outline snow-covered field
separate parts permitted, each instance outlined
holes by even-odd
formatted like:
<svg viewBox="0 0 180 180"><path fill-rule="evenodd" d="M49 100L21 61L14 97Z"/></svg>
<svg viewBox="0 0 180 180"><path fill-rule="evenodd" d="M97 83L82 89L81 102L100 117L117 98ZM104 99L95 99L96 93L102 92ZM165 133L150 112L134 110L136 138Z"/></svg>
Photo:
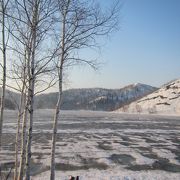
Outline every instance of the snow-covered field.
<svg viewBox="0 0 180 180"><path fill-rule="evenodd" d="M176 116L169 116L124 114L100 112L80 111L62 111L60 121L59 119L56 155L56 180L67 180L69 175L80 176L80 180L120 180L158 179L156 180L175 179L180 180L180 117ZM52 120L53 110L40 110L35 113L33 144L32 151L32 180L44 180L49 179L50 149L52 125ZM14 162L14 142L15 138L16 114L14 111L6 111L5 116L3 140L3 149L0 154L0 162L4 171L12 166Z"/></svg>

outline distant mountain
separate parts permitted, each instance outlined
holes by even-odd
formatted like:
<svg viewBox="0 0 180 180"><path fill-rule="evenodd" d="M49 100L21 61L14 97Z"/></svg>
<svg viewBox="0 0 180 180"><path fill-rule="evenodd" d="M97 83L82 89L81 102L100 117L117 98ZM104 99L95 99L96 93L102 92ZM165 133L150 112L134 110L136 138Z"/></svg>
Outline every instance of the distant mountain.
<svg viewBox="0 0 180 180"><path fill-rule="evenodd" d="M180 115L180 79L178 79L173 81L172 81L164 85L158 90L134 102L129 104L129 105L124 106L117 111L121 112L125 112L134 113L140 112L138 113L146 113L169 114L175 114Z"/></svg>
<svg viewBox="0 0 180 180"><path fill-rule="evenodd" d="M11 91L7 89L6 91L5 98L5 109L8 109L13 110L17 109L17 104L19 103L20 95L17 93ZM2 88L0 88L0 103L1 105L1 100Z"/></svg>
<svg viewBox="0 0 180 180"><path fill-rule="evenodd" d="M67 90L63 92L63 96L62 109L65 110L81 110L79 109L88 110L96 110L109 111L117 109L121 107L125 104L129 103L138 99L150 93L154 92L157 88L147 85L138 83L139 84L133 84L120 89L105 89L101 88L77 89L73 89ZM36 97L35 100L35 108L42 109L48 108L50 109L55 108L58 96L58 93L50 93L48 94L42 94Z"/></svg>
<svg viewBox="0 0 180 180"><path fill-rule="evenodd" d="M60 109L67 110L94 110L111 111L119 108L126 104L127 104L136 100L150 93L154 92L157 88L147 85L138 83L137 84L133 84L120 89L110 89L96 88L74 89L65 90L63 93L63 97L62 108ZM35 108L38 109L51 109L55 108L56 102L57 102L58 94L57 92L54 93L42 94L35 97ZM20 94L8 90L6 91L5 102L5 108L8 109L17 109L17 105L19 102L20 98ZM0 90L0 96L2 92L2 91L1 87Z"/></svg>

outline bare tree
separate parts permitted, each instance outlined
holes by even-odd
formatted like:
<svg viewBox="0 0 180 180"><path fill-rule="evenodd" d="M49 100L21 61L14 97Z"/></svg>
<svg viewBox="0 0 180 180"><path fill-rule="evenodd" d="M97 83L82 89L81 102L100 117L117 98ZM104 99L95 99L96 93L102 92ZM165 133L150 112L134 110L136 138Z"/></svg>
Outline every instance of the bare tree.
<svg viewBox="0 0 180 180"><path fill-rule="evenodd" d="M17 122L16 147L15 161L16 163L14 179L17 179L18 151L18 141L20 129L20 119L23 114L22 123L21 154L19 171L18 178L19 180L23 179L25 173L25 179L30 179L30 167L32 136L33 125L34 97L36 94L42 92L52 86L55 82L49 78L48 86L41 89L37 89L37 85L42 78L44 73L46 77L54 69L52 61L55 56L57 50L56 46L46 45L49 39L51 43L51 34L47 34L52 30L54 21L53 17L56 10L55 5L53 0L15 0L12 6L14 11L14 15L9 15L13 23L14 27L14 32L11 34L13 38L14 42L19 48L15 47L10 48L22 57L22 61L20 59L20 64L17 64L17 58L16 60L17 68L16 77L12 79L16 80L16 82L20 81L20 84L16 83L21 91L21 95L19 115ZM21 105L24 104L24 107Z"/></svg>
<svg viewBox="0 0 180 180"><path fill-rule="evenodd" d="M2 43L2 47L0 49L2 52L3 65L2 63L1 66L3 70L2 87L1 104L0 125L0 147L1 149L2 131L3 126L4 110L5 99L6 83L6 68L7 60L6 56L7 52L6 53L7 48L8 38L6 31L6 29L8 26L6 22L6 12L9 0L1 0L0 3L0 8L1 22L0 20L2 30L1 33Z"/></svg>
<svg viewBox="0 0 180 180"><path fill-rule="evenodd" d="M157 110L156 105L151 106L153 107L148 107L148 110L149 114L153 114L157 113Z"/></svg>
<svg viewBox="0 0 180 180"><path fill-rule="evenodd" d="M142 108L141 105L137 104L136 103L135 109L136 107L136 111L140 114L142 112Z"/></svg>
<svg viewBox="0 0 180 180"><path fill-rule="evenodd" d="M129 106L130 105L126 105L122 107L123 112L128 112Z"/></svg>
<svg viewBox="0 0 180 180"><path fill-rule="evenodd" d="M24 111L24 120L28 119L27 118L26 115L27 113L27 108L25 113L24 110L25 112L25 102L27 93L26 92L26 75L27 77L26 68L27 70L26 61L26 55L25 53L25 58L23 62L22 68L23 68L21 73L22 81L23 81L22 83L22 87L20 91L21 95L19 104L18 109L18 115L17 122L16 133L15 150L15 159L14 176L14 180L17 180L18 174L18 163L19 159L18 158L19 150L20 134L20 123L22 119L23 115L23 113ZM25 137L25 132L22 133L24 133L23 136L24 141L26 138ZM24 121L23 125L27 124ZM19 87L21 87L20 84ZM25 141L23 143L24 145ZM24 130L26 129L25 127Z"/></svg>
<svg viewBox="0 0 180 180"><path fill-rule="evenodd" d="M139 113L138 120L140 120L140 113L142 112L142 108L140 104L139 106L138 102L135 107L136 108L136 112Z"/></svg>
<svg viewBox="0 0 180 180"><path fill-rule="evenodd" d="M1 0L0 3L0 11L1 21L0 19L1 27L2 31L1 29L2 47L1 45L0 49L2 53L2 64L0 64L2 68L3 72L2 79L2 92L1 96L0 113L1 111L0 118L0 151L2 147L2 133L3 129L4 111L5 102L6 84L6 71L7 57L6 59L7 49L8 37L6 32L6 28L8 27L6 19L6 14L7 8L9 1L10 0ZM1 176L1 166L0 168L0 178Z"/></svg>
<svg viewBox="0 0 180 180"><path fill-rule="evenodd" d="M110 10L103 13L99 5L90 1L82 0L84 1L74 0L57 0L58 4L59 12L59 30L61 33L61 35L57 36L58 41L60 45L58 55L57 62L58 82L59 94L58 99L55 110L54 120L53 127L52 141L51 154L50 179L53 180L55 179L55 150L56 146L57 126L58 121L59 117L62 100L63 88L63 72L65 68L74 65L81 63L87 64L96 69L96 62L91 60L80 58L78 53L80 49L85 48L95 47L97 42L96 39L97 36L107 35L113 31L117 27L118 19L119 5L117 0L116 3Z"/></svg>

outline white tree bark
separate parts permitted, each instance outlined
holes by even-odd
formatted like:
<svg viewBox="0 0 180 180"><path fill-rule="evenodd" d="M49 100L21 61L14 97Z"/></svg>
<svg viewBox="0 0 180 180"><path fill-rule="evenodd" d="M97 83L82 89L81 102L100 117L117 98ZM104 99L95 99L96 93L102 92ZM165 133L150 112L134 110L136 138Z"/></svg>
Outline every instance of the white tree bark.
<svg viewBox="0 0 180 180"><path fill-rule="evenodd" d="M20 165L18 177L18 180L23 180L24 170L25 165L25 161L26 145L26 134L27 118L27 112L28 114L27 110L28 112L27 101L29 100L26 100L26 105L24 109L23 115L22 130L21 145L21 152Z"/></svg>
<svg viewBox="0 0 180 180"><path fill-rule="evenodd" d="M56 106L54 118L53 129L52 137L51 152L51 157L50 174L50 180L55 180L55 154L56 144L57 128L59 116L61 104L62 102L62 94L63 72L63 66L65 51L64 53L65 43L65 34L66 26L65 28L66 14L68 12L64 12L64 14L62 24L62 36L61 53L60 62L58 63L59 65L58 73L59 87L59 93L58 100ZM71 0L68 0L68 4L70 1Z"/></svg>
<svg viewBox="0 0 180 180"><path fill-rule="evenodd" d="M51 158L50 173L50 180L55 180L55 153L56 145L57 129L58 122L60 111L60 109L62 101L62 68L59 76L60 79L59 84L59 93L58 100L56 106L54 118L53 129L52 137L51 152Z"/></svg>
<svg viewBox="0 0 180 180"><path fill-rule="evenodd" d="M29 95L29 91L28 91L26 96L25 94L25 103L23 115L22 129L21 142L21 152L20 165L19 169L18 180L23 180L23 178L25 171L26 154L27 135L27 123L28 115L29 105L30 99L29 101L30 96ZM28 71L24 74L26 74L24 78L25 78L26 81L26 78L30 78L27 76L28 74L29 67L28 66L30 62L30 49L32 49L27 47L26 51L27 53L27 60L25 56L25 61L28 61L26 62L25 63L26 70L24 71ZM26 94L26 90L25 93Z"/></svg>
<svg viewBox="0 0 180 180"><path fill-rule="evenodd" d="M25 87L26 75L26 54L25 52L25 57L24 61L25 61L23 69L23 81L21 93L20 103L18 113L17 125L16 129L16 133L15 150L15 161L14 176L14 180L17 180L18 176L18 169L19 161L18 157L19 151L20 135L20 124L23 114L25 107L26 91ZM24 135L23 137L25 137Z"/></svg>
<svg viewBox="0 0 180 180"><path fill-rule="evenodd" d="M6 83L6 45L5 28L5 13L6 9L5 8L5 4L4 0L1 0L1 4L2 16L2 48L3 62L2 69L3 67L3 78L2 78L3 80L1 100L1 108L0 112L1 110L0 119L0 149L2 145L2 143L1 145L2 141L2 131L3 127L4 111L5 99Z"/></svg>
<svg viewBox="0 0 180 180"><path fill-rule="evenodd" d="M23 17L19 23L15 23L19 36L15 38L21 43L26 46L27 52L28 53L27 58L27 76L26 80L27 96L24 113L23 114L22 140L21 149L20 167L19 169L18 180L22 180L24 178L27 180L29 180L31 175L31 152L33 125L34 104L35 88L35 84L42 75L49 71L49 66L51 67L50 63L54 57L55 51L51 54L50 50L45 56L44 52L40 53L40 48L43 46L41 42L46 42L45 38L53 22L52 17L55 10L51 7L54 7L53 0L28 0L30 1L22 0L17 0L15 4L17 20L21 17ZM18 40L22 38L23 36L24 40Z"/></svg>
<svg viewBox="0 0 180 180"><path fill-rule="evenodd" d="M35 78L35 58L36 46L37 30L38 26L37 28L38 14L40 0L36 0L33 8L34 8L33 12L32 27L32 53L30 69L29 80L29 90L28 88L29 100L30 104L29 105L29 122L28 137L27 142L26 159L26 174L25 178L26 180L30 180L30 172L31 166L30 162L31 158L31 152L32 136L33 124L34 106L34 96Z"/></svg>

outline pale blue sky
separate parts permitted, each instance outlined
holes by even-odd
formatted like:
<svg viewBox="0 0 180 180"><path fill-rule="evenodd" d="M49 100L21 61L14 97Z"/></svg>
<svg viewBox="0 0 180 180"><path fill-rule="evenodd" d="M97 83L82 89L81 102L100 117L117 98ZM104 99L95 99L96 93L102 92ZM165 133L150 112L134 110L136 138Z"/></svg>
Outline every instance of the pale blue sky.
<svg viewBox="0 0 180 180"><path fill-rule="evenodd" d="M119 88L129 84L139 82L155 86L159 86L166 82L176 78L180 78L180 0L124 0L123 3L124 4L121 10L121 20L120 24L121 28L120 31L113 33L110 39L105 39L102 43L101 51L99 54L94 52L88 51L86 53L86 58L97 57L100 62L106 62L97 73L87 67L75 67L70 71L68 88L86 88L92 87L115 88ZM107 4L111 2L111 0L104 0L102 2Z"/></svg>

